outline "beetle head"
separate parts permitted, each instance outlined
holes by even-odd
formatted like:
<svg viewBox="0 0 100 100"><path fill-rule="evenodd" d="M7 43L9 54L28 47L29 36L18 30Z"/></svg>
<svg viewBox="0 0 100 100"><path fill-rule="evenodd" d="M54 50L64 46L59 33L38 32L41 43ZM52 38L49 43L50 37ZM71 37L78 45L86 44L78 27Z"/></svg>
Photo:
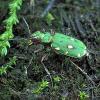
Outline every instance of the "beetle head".
<svg viewBox="0 0 100 100"><path fill-rule="evenodd" d="M33 37L34 38L41 41L41 42L46 43L50 43L52 40L52 36L49 32L45 32L43 33L39 31L36 32L32 34L34 35L32 35Z"/></svg>

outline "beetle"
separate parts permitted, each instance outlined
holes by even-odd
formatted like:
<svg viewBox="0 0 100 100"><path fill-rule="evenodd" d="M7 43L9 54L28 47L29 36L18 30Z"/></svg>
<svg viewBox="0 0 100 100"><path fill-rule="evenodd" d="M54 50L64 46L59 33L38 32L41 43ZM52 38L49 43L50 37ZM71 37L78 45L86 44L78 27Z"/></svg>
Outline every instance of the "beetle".
<svg viewBox="0 0 100 100"><path fill-rule="evenodd" d="M51 34L48 32L43 32L37 31L33 33L32 36L37 39L41 41L41 43L50 44L51 48L54 49L55 52L59 54L67 56L76 58L80 58L87 54L88 54L86 45L81 41L75 38L65 35L61 33L57 33L57 31L55 34Z"/></svg>

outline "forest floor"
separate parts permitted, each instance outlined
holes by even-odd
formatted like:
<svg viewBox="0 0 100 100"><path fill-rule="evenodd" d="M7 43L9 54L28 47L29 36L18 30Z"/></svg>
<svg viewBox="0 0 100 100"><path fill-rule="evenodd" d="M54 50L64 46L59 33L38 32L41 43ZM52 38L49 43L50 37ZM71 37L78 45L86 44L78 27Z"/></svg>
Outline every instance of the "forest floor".
<svg viewBox="0 0 100 100"><path fill-rule="evenodd" d="M7 73L0 76L0 100L100 100L100 0L57 0L53 3L49 12L50 16L46 16L46 10L48 6L48 0L24 0L23 4L20 11L18 13L19 23L14 26L13 30L14 38L10 41L11 47L8 51L7 56L0 58L0 65L6 64L9 60L11 58L16 56L16 65L13 65L7 72ZM30 40L30 34L36 31L40 31L44 32L44 31L52 33L59 32L76 38L80 40L85 43L89 51L89 55L78 59L70 57L66 57L62 55L55 54L48 46L45 46L37 41ZM0 35L5 30L3 21L8 17L8 5L11 0L0 0ZM52 2L55 0L51 0Z"/></svg>

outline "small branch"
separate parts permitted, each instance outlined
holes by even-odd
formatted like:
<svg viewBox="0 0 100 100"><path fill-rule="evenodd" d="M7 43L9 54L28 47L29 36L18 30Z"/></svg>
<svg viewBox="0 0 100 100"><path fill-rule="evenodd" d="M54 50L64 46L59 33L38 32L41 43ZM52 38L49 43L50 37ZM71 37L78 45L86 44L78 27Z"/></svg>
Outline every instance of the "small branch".
<svg viewBox="0 0 100 100"><path fill-rule="evenodd" d="M92 29L95 33L96 37L98 37L96 28L94 26L92 22L92 20L88 19L90 20L88 20Z"/></svg>
<svg viewBox="0 0 100 100"><path fill-rule="evenodd" d="M49 71L46 67L43 62L46 57L46 55L44 55L41 60L41 62L46 72L50 78L52 83L52 88L53 86L53 81L51 75Z"/></svg>
<svg viewBox="0 0 100 100"><path fill-rule="evenodd" d="M23 19L28 29L29 35L31 35L31 32L28 24L25 18L23 16Z"/></svg>
<svg viewBox="0 0 100 100"><path fill-rule="evenodd" d="M32 56L27 67L25 67L25 74L27 77L27 70L30 66L32 62L33 58L33 56Z"/></svg>
<svg viewBox="0 0 100 100"><path fill-rule="evenodd" d="M90 80L94 87L95 85L95 84L93 80L88 76L86 72L73 62L71 61L70 61L76 68L77 69L81 71L83 75L84 74L88 80Z"/></svg>
<svg viewBox="0 0 100 100"><path fill-rule="evenodd" d="M49 12L53 5L55 1L56 0L51 0L49 4L47 6L44 11L41 15L41 17L43 17Z"/></svg>

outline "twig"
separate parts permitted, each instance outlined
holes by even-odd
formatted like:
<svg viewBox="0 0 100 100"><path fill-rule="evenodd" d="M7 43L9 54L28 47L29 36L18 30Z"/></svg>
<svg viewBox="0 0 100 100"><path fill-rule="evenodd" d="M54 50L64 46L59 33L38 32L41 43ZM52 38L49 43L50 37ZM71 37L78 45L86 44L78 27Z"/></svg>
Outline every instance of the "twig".
<svg viewBox="0 0 100 100"><path fill-rule="evenodd" d="M32 56L29 62L28 66L23 67L25 68L25 74L27 77L27 70L31 64L33 59L33 56Z"/></svg>
<svg viewBox="0 0 100 100"><path fill-rule="evenodd" d="M44 11L41 15L41 17L43 17L49 12L53 5L55 0L51 0L47 7L46 7Z"/></svg>
<svg viewBox="0 0 100 100"><path fill-rule="evenodd" d="M46 67L43 62L46 57L46 55L44 55L41 60L41 62L46 72L50 78L52 83L52 88L53 86L53 81L51 75L49 71Z"/></svg>
<svg viewBox="0 0 100 100"><path fill-rule="evenodd" d="M89 22L92 29L95 33L96 37L98 37L96 28L94 26L92 22L92 20L88 19Z"/></svg>
<svg viewBox="0 0 100 100"><path fill-rule="evenodd" d="M35 0L30 0L30 9L32 12L33 14L34 12L35 4Z"/></svg>
<svg viewBox="0 0 100 100"><path fill-rule="evenodd" d="M75 25L74 20L73 22L72 16L70 16L68 17L73 30L76 32L74 33L78 33L76 28Z"/></svg>
<svg viewBox="0 0 100 100"><path fill-rule="evenodd" d="M76 12L75 15L76 13L75 18L75 20L76 26L78 30L81 34L84 38L84 34L85 32L83 28L81 22L80 24L79 18Z"/></svg>
<svg viewBox="0 0 100 100"><path fill-rule="evenodd" d="M34 53L37 53L43 50L43 48L41 49L42 48L35 50Z"/></svg>
<svg viewBox="0 0 100 100"><path fill-rule="evenodd" d="M31 32L28 24L25 18L23 17L22 17L28 29L29 33L30 36L31 34Z"/></svg>
<svg viewBox="0 0 100 100"><path fill-rule="evenodd" d="M77 69L78 69L85 75L88 80L90 80L94 87L95 85L95 84L93 80L88 76L86 72L77 65L72 61L70 59L70 61L76 68Z"/></svg>
<svg viewBox="0 0 100 100"><path fill-rule="evenodd" d="M27 67L25 68L27 68L31 65L33 58L33 54L32 56Z"/></svg>

